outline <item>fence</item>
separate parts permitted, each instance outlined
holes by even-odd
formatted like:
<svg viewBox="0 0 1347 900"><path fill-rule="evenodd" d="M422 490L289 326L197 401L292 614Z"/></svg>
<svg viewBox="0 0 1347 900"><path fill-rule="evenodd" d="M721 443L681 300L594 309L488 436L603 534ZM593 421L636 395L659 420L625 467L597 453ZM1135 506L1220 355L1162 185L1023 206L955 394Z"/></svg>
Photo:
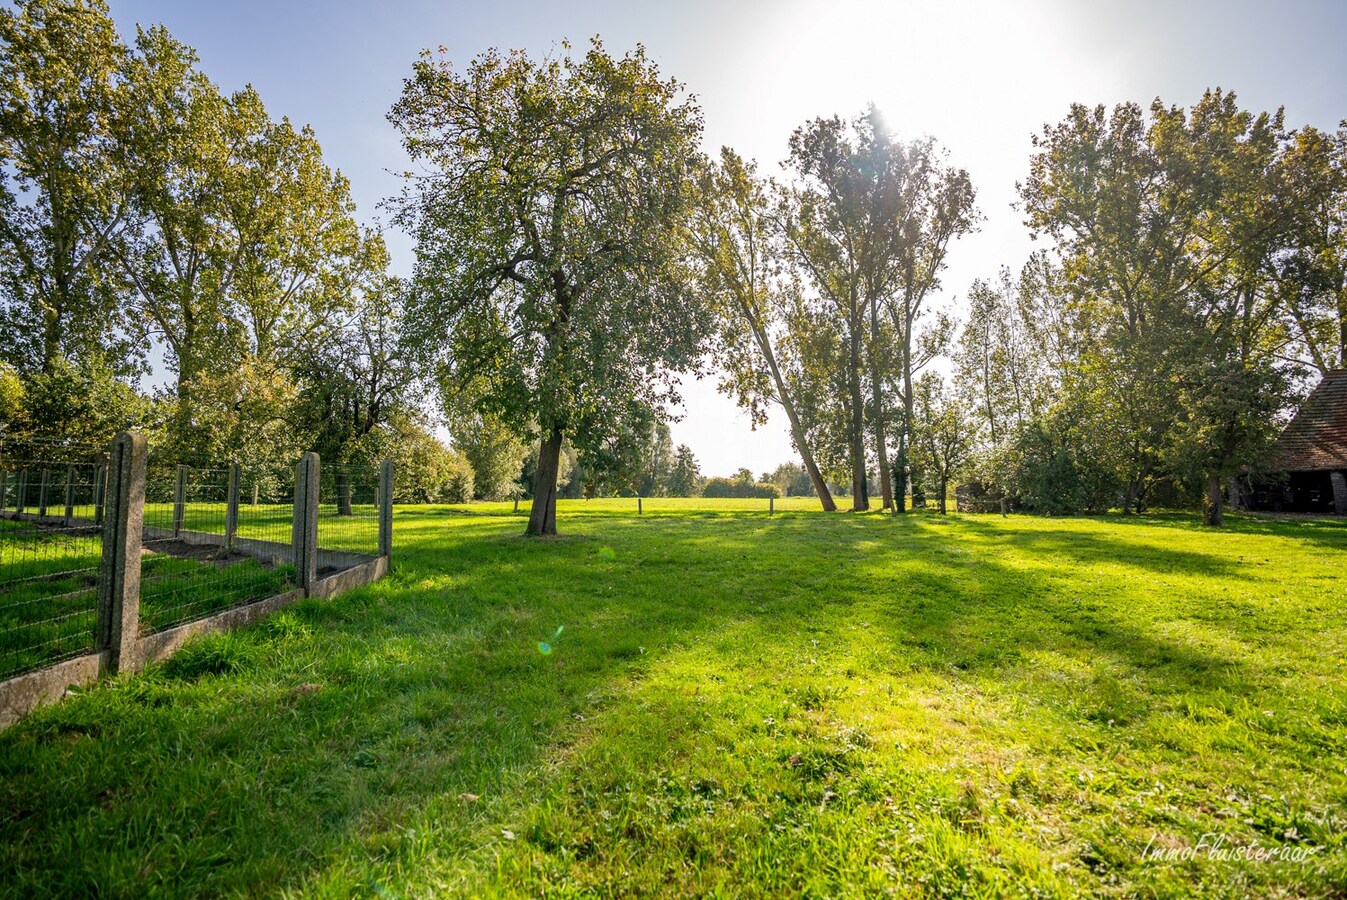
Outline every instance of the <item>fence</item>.
<svg viewBox="0 0 1347 900"><path fill-rule="evenodd" d="M0 565L4 598L0 605L0 679L52 661L68 659L92 651L97 607L97 576L101 558L103 495L106 485L106 457L90 447L28 444L6 446L0 460Z"/></svg>
<svg viewBox="0 0 1347 900"><path fill-rule="evenodd" d="M235 465L214 468L179 465L147 454L143 437L124 433L106 453L85 448L0 445L0 727L5 727L38 703L61 696L70 684L87 683L106 673L133 671L170 654L191 635L239 626L302 596L328 597L382 576L388 569L391 546L392 467L336 467L324 473L316 454L306 454L297 464L293 490L261 490Z"/></svg>

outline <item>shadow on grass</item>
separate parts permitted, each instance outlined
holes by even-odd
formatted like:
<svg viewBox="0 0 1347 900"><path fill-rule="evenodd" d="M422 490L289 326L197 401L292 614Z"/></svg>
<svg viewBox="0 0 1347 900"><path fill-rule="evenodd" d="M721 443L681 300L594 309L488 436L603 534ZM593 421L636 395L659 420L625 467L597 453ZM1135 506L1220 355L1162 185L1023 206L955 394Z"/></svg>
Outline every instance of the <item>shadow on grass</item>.
<svg viewBox="0 0 1347 900"><path fill-rule="evenodd" d="M884 637L869 663L883 670L994 676L1041 650L1083 658L1104 654L1147 690L1214 691L1250 678L1240 663L1146 631L1123 610L1081 605L1055 588L1051 570L1119 558L1106 536L1015 532L964 517L955 522L860 516L603 517L568 520L577 541L521 541L509 514L441 509L397 519L397 571L387 580L329 602L304 602L251 629L198 642L165 665L41 711L0 739L0 881L19 893L272 893L348 869L396 868L424 853L428 821L441 854L472 856L530 772L587 734L593 720L628 700L630 688L681 648L712 642L725 665L752 665L753 647L831 641L862 621ZM1199 553L1128 542L1125 564L1148 571L1232 578L1238 570ZM1123 712L1107 684L1073 686L1109 718L1145 715L1136 703ZM1056 559L1046 571L1009 564L997 546Z"/></svg>

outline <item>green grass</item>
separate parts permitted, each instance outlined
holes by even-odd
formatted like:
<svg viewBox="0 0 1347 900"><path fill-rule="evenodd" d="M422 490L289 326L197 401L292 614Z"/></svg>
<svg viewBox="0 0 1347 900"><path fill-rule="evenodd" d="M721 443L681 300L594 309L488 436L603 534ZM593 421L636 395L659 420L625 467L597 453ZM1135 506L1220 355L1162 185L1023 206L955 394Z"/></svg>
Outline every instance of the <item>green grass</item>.
<svg viewBox="0 0 1347 900"><path fill-rule="evenodd" d="M1347 621L1343 522L1235 520L1222 532L1199 530L1189 517L1042 519L1025 517L832 515L649 501L642 517L624 500L563 503L560 540L527 541L508 505L400 508L395 518L396 570L388 579L327 602L303 601L253 628L196 642L142 676L104 685L40 711L0 736L0 892L16 894L576 895L872 896L877 895L1347 895ZM1195 848L1210 833L1242 846L1313 849L1304 861L1146 860L1144 848Z"/></svg>

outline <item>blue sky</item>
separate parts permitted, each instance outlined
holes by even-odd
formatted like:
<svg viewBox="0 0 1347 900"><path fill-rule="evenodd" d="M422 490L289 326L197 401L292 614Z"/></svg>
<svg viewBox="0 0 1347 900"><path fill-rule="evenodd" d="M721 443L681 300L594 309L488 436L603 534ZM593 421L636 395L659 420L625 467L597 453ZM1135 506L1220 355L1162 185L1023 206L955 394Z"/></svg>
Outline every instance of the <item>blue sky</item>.
<svg viewBox="0 0 1347 900"><path fill-rule="evenodd" d="M994 275L1000 264L1017 268L1033 247L1014 209L1015 183L1026 171L1032 133L1062 118L1071 102L1194 103L1207 86L1236 90L1245 109L1286 108L1288 124L1332 128L1347 115L1347 2L1067 2L1060 0L991 3L834 0L827 2L599 2L575 3L325 2L290 0L221 2L110 0L114 19L129 40L136 24L164 23L175 36L198 49L204 70L225 89L256 85L272 113L314 126L328 161L349 176L363 219L375 221L380 200L396 192L406 159L385 116L420 49L444 45L460 63L491 46L545 53L566 38L577 44L598 33L615 53L643 42L654 60L699 97L705 115L707 151L727 143L775 174L791 129L816 115L857 114L874 101L900 135L933 134L972 176L985 219L979 233L953 246L939 302L956 308L973 277ZM711 382L686 384L684 418L673 426L675 440L691 445L708 474L725 474L745 465L760 473L793 456L781 415L756 432ZM402 235L387 234L398 272L410 272L413 248Z"/></svg>

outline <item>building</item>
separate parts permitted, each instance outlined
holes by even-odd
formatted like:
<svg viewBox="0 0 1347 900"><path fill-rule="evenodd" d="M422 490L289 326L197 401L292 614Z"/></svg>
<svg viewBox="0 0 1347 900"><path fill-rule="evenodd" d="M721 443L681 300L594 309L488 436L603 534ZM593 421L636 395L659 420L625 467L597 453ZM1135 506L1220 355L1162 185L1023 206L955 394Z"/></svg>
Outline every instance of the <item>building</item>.
<svg viewBox="0 0 1347 900"><path fill-rule="evenodd" d="M1278 486L1264 486L1256 490L1253 499L1253 508L1283 511L1347 514L1347 369L1336 369L1329 372L1315 388L1279 438L1276 468L1286 473L1286 480Z"/></svg>

